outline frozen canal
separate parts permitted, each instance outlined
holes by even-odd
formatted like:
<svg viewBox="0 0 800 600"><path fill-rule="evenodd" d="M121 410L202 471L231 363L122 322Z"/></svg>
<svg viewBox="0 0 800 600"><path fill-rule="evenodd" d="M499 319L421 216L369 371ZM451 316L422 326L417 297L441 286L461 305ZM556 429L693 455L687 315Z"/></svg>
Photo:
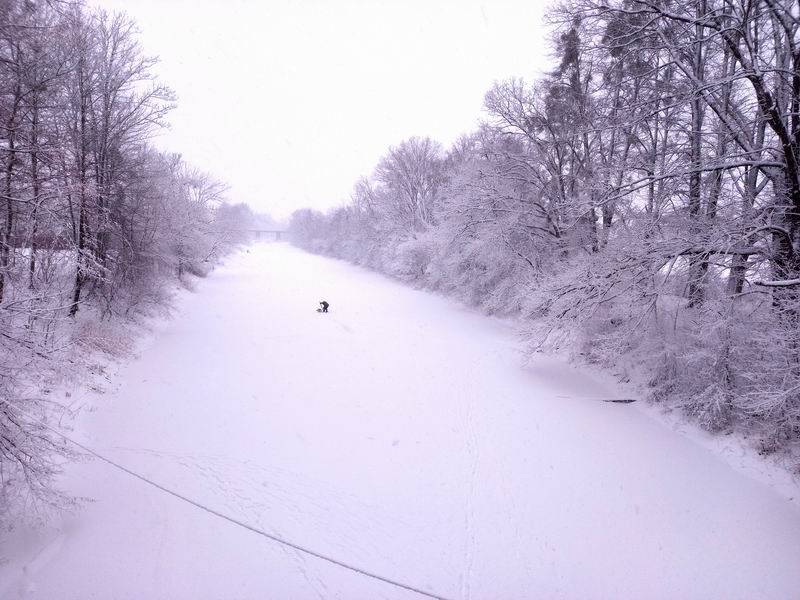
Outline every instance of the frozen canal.
<svg viewBox="0 0 800 600"><path fill-rule="evenodd" d="M375 274L281 244L262 244L235 256L181 300L178 312L119 375L107 394L84 397L94 410L84 411L73 435L111 458L239 520L345 561L452 599L581 599L796 598L800 585L800 510L770 488L731 469L714 454L632 406L586 399L619 395L611 384L544 358L526 367L511 327L433 295L411 290ZM95 500L36 535L17 533L0 548L0 598L70 599L396 599L419 597L288 549L199 510L94 460L69 469L67 488ZM329 315L314 312L322 298L332 303Z"/></svg>

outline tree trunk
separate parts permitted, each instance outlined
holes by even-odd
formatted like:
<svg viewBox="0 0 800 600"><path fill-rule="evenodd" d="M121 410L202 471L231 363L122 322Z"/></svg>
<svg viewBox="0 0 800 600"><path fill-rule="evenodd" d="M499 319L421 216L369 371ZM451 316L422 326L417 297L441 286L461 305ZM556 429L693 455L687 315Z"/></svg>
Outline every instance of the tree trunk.
<svg viewBox="0 0 800 600"><path fill-rule="evenodd" d="M87 155L88 151L87 128L88 97L84 75L84 60L80 59L78 67L78 85L80 118L79 123L79 134L80 138L78 158L79 196L79 209L76 266L76 273L74 283L72 303L69 312L69 316L74 316L78 311L83 287L87 277L86 252L88 231L87 183Z"/></svg>
<svg viewBox="0 0 800 600"><path fill-rule="evenodd" d="M11 249L13 242L13 230L15 218L15 209L13 197L13 185L14 171L17 159L16 140L16 119L21 99L21 88L18 80L15 88L11 111L6 123L6 129L8 133L7 142L8 146L7 151L8 155L5 172L5 183L4 187L6 214L0 237L0 303L4 300L6 293L6 285Z"/></svg>
<svg viewBox="0 0 800 600"><path fill-rule="evenodd" d="M41 190L41 185L39 171L38 133L39 125L39 104L38 91L34 90L32 100L31 143L31 152L30 156L31 166L32 190L33 196L31 214L30 249L31 251L29 263L29 288L34 290L35 284L36 265L38 246L37 240L38 232L38 211L41 200L40 196Z"/></svg>
<svg viewBox="0 0 800 600"><path fill-rule="evenodd" d="M696 239L701 233L703 225L699 220L701 210L702 176L702 137L704 122L704 106L703 97L700 89L693 89L690 105L691 109L690 155L689 196L690 236ZM703 38L704 30L700 22L706 11L706 0L701 0L697 7L697 23L695 27L695 34L692 70L696 85L702 87L704 80L704 73L705 69L703 51ZM689 307L696 306L703 304L705 293L705 270L702 265L707 265L706 257L701 254L701 262L690 264L689 273L688 291Z"/></svg>

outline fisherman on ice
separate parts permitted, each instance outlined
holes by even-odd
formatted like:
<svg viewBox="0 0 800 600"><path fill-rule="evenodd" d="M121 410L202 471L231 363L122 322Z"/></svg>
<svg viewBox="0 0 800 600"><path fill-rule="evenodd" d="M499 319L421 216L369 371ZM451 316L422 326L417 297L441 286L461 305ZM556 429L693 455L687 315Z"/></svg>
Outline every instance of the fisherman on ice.
<svg viewBox="0 0 800 600"><path fill-rule="evenodd" d="M328 302L323 300L319 303L321 307L321 312L326 313L328 312L329 304Z"/></svg>

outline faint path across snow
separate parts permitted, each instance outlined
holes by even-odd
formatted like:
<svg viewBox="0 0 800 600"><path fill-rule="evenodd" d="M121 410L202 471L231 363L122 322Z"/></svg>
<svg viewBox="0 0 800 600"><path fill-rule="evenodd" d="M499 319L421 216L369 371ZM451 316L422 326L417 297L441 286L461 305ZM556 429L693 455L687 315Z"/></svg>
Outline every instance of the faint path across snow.
<svg viewBox="0 0 800 600"><path fill-rule="evenodd" d="M283 244L262 244L233 257L181 302L181 310L121 374L109 393L81 398L96 410L84 412L75 435L98 451L226 514L348 562L457 599L791 599L800 587L800 510L765 485L736 472L710 452L633 406L573 399L625 396L615 385L547 358L526 367L509 325L473 313L442 298L414 290L340 262L312 256ZM73 492L96 500L39 533L20 531L6 537L0 551L10 562L0 566L0 598L81 599L400 599L414 596L282 548L151 489L97 462L71 466L64 482ZM329 315L314 312L321 297L332 303Z"/></svg>

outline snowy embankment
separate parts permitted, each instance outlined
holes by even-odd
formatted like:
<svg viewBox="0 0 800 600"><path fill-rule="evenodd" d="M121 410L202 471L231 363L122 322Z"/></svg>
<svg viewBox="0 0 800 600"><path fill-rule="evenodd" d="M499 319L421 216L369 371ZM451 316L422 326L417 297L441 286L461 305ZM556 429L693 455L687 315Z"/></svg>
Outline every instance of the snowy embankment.
<svg viewBox="0 0 800 600"><path fill-rule="evenodd" d="M614 384L550 359L536 359L525 369L510 325L471 312L437 296L413 290L341 262L310 255L283 244L263 244L232 258L182 301L180 311L118 376L114 390L78 399L87 407L73 435L94 449L221 512L344 561L453 599L548 598L796 598L800 583L800 508L785 495L731 468L715 454L631 404L604 403L595 399L625 396ZM0 598L91 599L95 598L202 599L323 598L412 598L416 596L292 551L175 499L95 460L69 468L66 484L73 493L94 498L79 513L62 518L43 531L17 530L0 547ZM329 300L331 314L315 313L317 301Z"/></svg>

